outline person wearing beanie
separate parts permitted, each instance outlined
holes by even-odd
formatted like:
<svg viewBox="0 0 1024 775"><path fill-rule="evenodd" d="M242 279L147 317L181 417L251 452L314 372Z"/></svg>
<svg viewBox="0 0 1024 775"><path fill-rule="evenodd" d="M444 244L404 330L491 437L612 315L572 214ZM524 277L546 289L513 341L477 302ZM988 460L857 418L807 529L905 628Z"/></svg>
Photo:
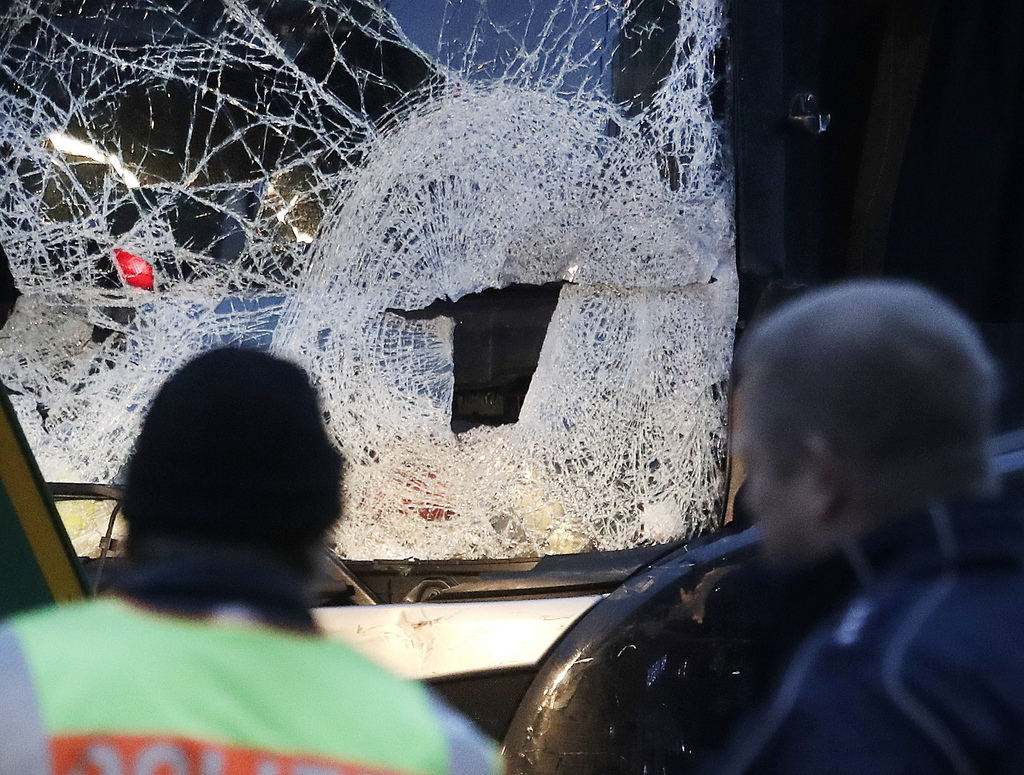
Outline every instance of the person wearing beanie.
<svg viewBox="0 0 1024 775"><path fill-rule="evenodd" d="M188 538L277 550L284 556L316 544L340 514L341 458L325 432L316 395L301 368L256 351L224 349L202 354L165 384L150 408L131 461L123 510L137 540L156 536Z"/></svg>
<svg viewBox="0 0 1024 775"><path fill-rule="evenodd" d="M324 535L340 514L342 458L326 433L316 392L300 367L258 351L220 348L197 357L166 381L151 405L130 462L123 508L128 525L128 568L111 583L113 594L88 602L45 609L14 618L0 629L0 775L173 773L179 775L402 773L406 775L496 775L504 769L497 748L422 686L393 677L349 648L321 636L309 609L311 580Z"/></svg>

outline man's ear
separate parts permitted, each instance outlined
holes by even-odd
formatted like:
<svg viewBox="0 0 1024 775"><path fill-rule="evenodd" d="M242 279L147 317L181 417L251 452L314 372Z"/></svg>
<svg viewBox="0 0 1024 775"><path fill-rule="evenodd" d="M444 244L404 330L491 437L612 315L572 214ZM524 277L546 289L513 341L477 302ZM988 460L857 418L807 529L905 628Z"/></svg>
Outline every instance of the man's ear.
<svg viewBox="0 0 1024 775"><path fill-rule="evenodd" d="M841 464L833 448L824 436L816 432L808 433L804 440L806 455L808 497L820 524L825 529L837 527L845 520L848 497L847 486L848 482L847 473Z"/></svg>

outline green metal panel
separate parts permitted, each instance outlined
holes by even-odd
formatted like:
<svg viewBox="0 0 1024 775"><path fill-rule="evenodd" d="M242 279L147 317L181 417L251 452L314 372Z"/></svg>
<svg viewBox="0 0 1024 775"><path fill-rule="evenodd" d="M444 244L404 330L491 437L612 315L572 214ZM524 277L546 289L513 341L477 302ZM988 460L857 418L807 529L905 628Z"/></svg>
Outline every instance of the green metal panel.
<svg viewBox="0 0 1024 775"><path fill-rule="evenodd" d="M0 488L0 618L36 606L53 601L52 595L10 500L5 491Z"/></svg>
<svg viewBox="0 0 1024 775"><path fill-rule="evenodd" d="M49 492L35 462L4 388L0 385L0 617L49 603L73 600L85 596L85 585L81 568Z"/></svg>

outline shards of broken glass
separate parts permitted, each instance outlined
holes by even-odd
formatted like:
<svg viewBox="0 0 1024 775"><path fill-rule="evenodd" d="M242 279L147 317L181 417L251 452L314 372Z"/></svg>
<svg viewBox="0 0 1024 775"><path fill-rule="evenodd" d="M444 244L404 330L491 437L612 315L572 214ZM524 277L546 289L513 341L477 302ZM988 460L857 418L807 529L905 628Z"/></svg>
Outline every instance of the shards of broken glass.
<svg viewBox="0 0 1024 775"><path fill-rule="evenodd" d="M0 335L0 369L47 478L109 482L123 470L145 408L163 378L195 354L217 343L264 347L301 363L317 380L332 434L349 461L337 544L346 557L496 557L625 547L681 537L716 519L724 441L724 398L735 304L729 179L710 102L723 19L720 0L684 0L668 5L656 59L667 67L632 100L638 39L655 45L643 8L544 0L494 10L486 3L438 2L436 37L403 3L321 2L18 0L0 16L1 244L23 297ZM489 288L564 283L516 423L453 432L453 321L402 314ZM136 257L150 268L153 291L129 280L121 255Z"/></svg>

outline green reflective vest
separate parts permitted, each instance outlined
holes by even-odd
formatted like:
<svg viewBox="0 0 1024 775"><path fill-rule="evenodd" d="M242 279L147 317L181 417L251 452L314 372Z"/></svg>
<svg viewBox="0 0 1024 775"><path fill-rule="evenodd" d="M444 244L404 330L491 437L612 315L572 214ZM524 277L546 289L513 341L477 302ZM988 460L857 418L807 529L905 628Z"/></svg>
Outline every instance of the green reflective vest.
<svg viewBox="0 0 1024 775"><path fill-rule="evenodd" d="M18 617L0 628L0 775L384 775L493 775L501 771L499 754L464 720L435 701L422 686L393 677L342 643L251 624L212 623L151 613L117 600L108 599L50 608Z"/></svg>

